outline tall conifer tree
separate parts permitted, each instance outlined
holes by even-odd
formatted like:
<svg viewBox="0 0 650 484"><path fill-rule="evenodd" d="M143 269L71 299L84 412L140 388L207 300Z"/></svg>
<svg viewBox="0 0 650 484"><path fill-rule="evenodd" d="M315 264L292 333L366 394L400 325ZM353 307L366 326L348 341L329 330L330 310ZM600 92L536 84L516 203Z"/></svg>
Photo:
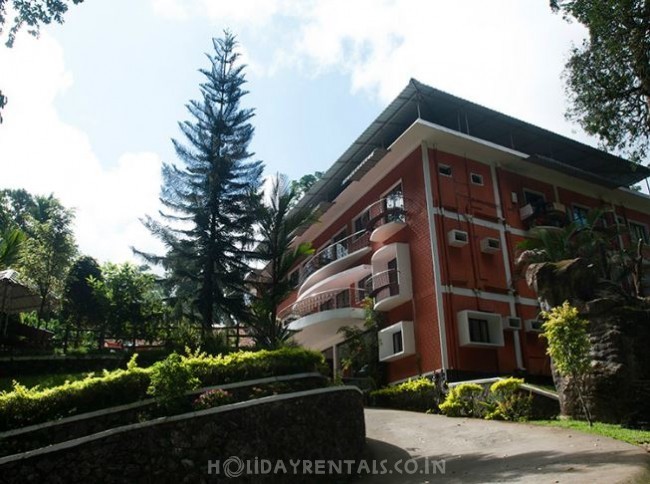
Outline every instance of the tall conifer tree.
<svg viewBox="0 0 650 484"><path fill-rule="evenodd" d="M248 93L242 88L245 83L244 66L238 62L237 43L233 35L226 31L222 39L213 39L214 53L209 55L210 67L200 71L206 78L200 86L201 98L186 105L192 119L178 124L185 138L183 142L172 140L181 164L163 164L163 182L160 200L167 209L158 221L149 216L143 221L146 227L165 244L168 251L164 256L139 253L151 262L163 264L176 297L191 299L201 316L204 330L210 329L215 322L227 323L245 315L244 292L244 278L248 268L247 261L254 234L253 228L260 204L261 177L263 168L262 162L252 160L253 154L247 150L254 131L250 121L254 114L253 110L240 107L240 100Z"/></svg>

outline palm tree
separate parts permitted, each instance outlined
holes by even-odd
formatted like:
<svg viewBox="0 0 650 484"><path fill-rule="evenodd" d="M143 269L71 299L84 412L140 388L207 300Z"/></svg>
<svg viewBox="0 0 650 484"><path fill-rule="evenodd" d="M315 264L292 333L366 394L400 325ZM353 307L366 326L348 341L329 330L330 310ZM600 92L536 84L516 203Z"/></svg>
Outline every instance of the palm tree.
<svg viewBox="0 0 650 484"><path fill-rule="evenodd" d="M277 308L293 289L288 277L291 268L302 258L313 253L310 243L293 244L294 234L299 227L315 222L315 218L308 210L292 209L299 194L295 187L289 184L286 176L277 174L273 181L269 199L261 210L259 225L260 241L255 252L256 258L266 264L264 268L257 271L249 277L249 282L253 289L250 306L251 314L248 324L251 335L259 347L267 348L277 348L290 337L290 333L278 319Z"/></svg>
<svg viewBox="0 0 650 484"><path fill-rule="evenodd" d="M20 254L20 249L25 238L23 232L18 229L9 229L0 234L0 270L6 269L18 261Z"/></svg>

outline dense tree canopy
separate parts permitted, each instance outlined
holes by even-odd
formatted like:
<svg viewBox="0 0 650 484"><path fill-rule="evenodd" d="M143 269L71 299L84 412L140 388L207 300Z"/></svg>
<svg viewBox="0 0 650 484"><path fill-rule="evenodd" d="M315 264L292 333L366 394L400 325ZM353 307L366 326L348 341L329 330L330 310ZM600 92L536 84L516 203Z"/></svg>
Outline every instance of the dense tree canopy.
<svg viewBox="0 0 650 484"><path fill-rule="evenodd" d="M650 143L650 0L551 0L551 8L561 12L567 20L576 20L588 28L588 38L579 46L573 48L566 66L565 74L571 106L567 114L569 118L578 121L585 131L598 137L607 149L621 151L635 161L641 161L646 157Z"/></svg>
<svg viewBox="0 0 650 484"><path fill-rule="evenodd" d="M240 107L240 100L245 96L243 66L238 62L237 44L233 35L227 32L222 39L213 39L214 53L208 55L211 66L201 71L206 80L200 85L201 99L190 102L187 107L192 119L179 124L185 138L184 143L173 140L180 164L164 164L161 201L167 210L161 214L162 222L148 216L144 222L154 235L161 239L169 251L162 257L149 254L141 254L150 262L161 263L166 270L174 296L191 298L201 316L204 330L209 330L215 322L227 323L245 317L244 291L244 278L248 268L247 262L254 239L254 226L259 213L262 163L253 160L248 148L254 131L250 121L254 114L253 110Z"/></svg>

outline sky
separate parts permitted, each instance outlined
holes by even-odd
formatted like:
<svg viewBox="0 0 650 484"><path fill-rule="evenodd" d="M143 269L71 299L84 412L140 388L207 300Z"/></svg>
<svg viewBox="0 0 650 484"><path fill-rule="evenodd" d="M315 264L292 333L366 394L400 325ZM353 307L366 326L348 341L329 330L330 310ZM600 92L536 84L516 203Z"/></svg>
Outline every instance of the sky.
<svg viewBox="0 0 650 484"><path fill-rule="evenodd" d="M75 232L81 252L109 262L137 261L130 248L161 252L163 248L140 223L140 217L158 212L162 162L177 162L170 139L182 139L177 123L189 119L185 104L199 96L200 70L209 64L205 54L212 51L212 40L228 29L237 36L248 83L243 106L255 108L253 150L266 164L266 174L283 173L293 179L329 167L412 78L442 90L550 130L593 145L598 143L564 118L567 102L561 73L572 45L581 43L586 31L551 12L547 0L400 0L89 0L70 8L63 25L46 26L37 40L22 32L12 50L0 45L0 89L9 99L0 128L0 188L24 188L35 194L54 194L76 213Z"/></svg>

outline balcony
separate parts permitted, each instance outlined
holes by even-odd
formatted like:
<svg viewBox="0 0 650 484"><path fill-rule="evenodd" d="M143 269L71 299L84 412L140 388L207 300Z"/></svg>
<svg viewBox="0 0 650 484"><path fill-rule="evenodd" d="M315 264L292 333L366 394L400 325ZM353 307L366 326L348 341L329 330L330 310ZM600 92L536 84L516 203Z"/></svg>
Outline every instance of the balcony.
<svg viewBox="0 0 650 484"><path fill-rule="evenodd" d="M540 202L542 203L528 204L520 209L520 218L529 230L536 227L551 228L563 228L570 222L566 212L566 208L563 204L555 202Z"/></svg>
<svg viewBox="0 0 650 484"><path fill-rule="evenodd" d="M370 242L384 242L401 230L407 225L407 212L405 208L405 200L400 191L383 198L372 204L366 210L367 216L366 228L370 235ZM411 202L408 206L414 206Z"/></svg>
<svg viewBox="0 0 650 484"><path fill-rule="evenodd" d="M362 327L365 320L365 312L361 305L365 295L365 291L347 288L335 289L317 293L298 301L280 313L279 317L290 330L297 332L293 339L298 343L315 350L323 350L344 341L344 336L338 331L345 326L351 326Z"/></svg>
<svg viewBox="0 0 650 484"><path fill-rule="evenodd" d="M333 243L318 252L307 260L303 265L301 271L299 296L303 295L313 286L341 272L350 267L370 252L369 241L369 235L366 230L362 230Z"/></svg>
<svg viewBox="0 0 650 484"><path fill-rule="evenodd" d="M367 285L367 294L375 299L374 309L378 311L388 311L412 299L411 267L408 243L396 243L380 248L372 257L372 276Z"/></svg>

